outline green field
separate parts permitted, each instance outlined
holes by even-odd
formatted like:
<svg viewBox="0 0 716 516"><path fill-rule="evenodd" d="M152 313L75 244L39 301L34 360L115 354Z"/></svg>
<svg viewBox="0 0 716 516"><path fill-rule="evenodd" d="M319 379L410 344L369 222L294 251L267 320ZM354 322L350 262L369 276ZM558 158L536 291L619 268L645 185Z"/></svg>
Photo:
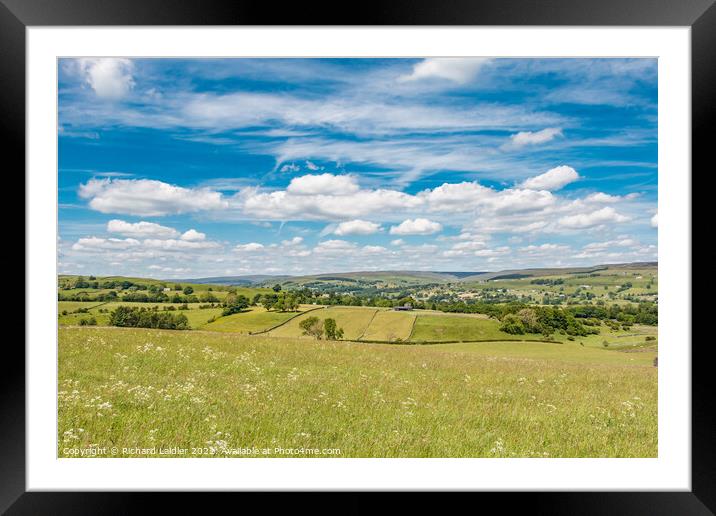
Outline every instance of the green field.
<svg viewBox="0 0 716 516"><path fill-rule="evenodd" d="M427 343L502 340L524 340L537 341L546 339L539 334L510 335L499 330L500 322L479 314L457 314L428 311L397 312L392 310L367 307L318 307L314 305L301 305L300 311L313 313L303 315L292 312L267 311L261 307L251 307L245 312L223 317L221 308L199 308L200 303L188 304L189 309L173 312L186 314L192 329L230 333L254 333L269 330L272 337L305 337L299 325L306 317L315 316L322 320L331 317L345 330L344 340ZM110 312L119 306L133 306L151 309L156 306L161 311L166 306L173 306L178 309L181 304L161 303L116 302L108 303L63 301L58 303L59 316L58 321L61 326L77 326L83 318L95 317L98 326L108 326ZM572 342L588 347L616 349L654 347L658 342L645 340L647 336L657 337L657 326L634 325L629 331L615 331L601 324L600 334L573 338ZM567 343L568 336L556 333L548 339ZM89 313L71 313L80 308L86 308ZM62 315L62 311L68 311L68 315ZM214 322L207 322L214 317Z"/></svg>
<svg viewBox="0 0 716 516"><path fill-rule="evenodd" d="M344 329L344 338L347 340L356 340L362 335L376 313L378 309L365 307L328 307L328 308L316 310L293 319L286 324L268 333L272 336L279 337L303 337L303 332L299 325L301 321L308 317L315 316L323 320L327 318L331 318L335 319L338 326Z"/></svg>
<svg viewBox="0 0 716 516"><path fill-rule="evenodd" d="M359 340L367 340L386 341L390 342L397 341L406 341L409 339L416 317L415 313L409 312L398 312L390 310L378 310Z"/></svg>
<svg viewBox="0 0 716 516"><path fill-rule="evenodd" d="M214 322L206 325L204 329L210 331L242 333L248 333L262 331L271 328L284 322L296 316L298 312L282 312L268 311L260 307L253 307L245 312L219 318ZM308 306L305 305L300 308L301 312L306 310Z"/></svg>
<svg viewBox="0 0 716 516"><path fill-rule="evenodd" d="M182 456L235 456L238 447L266 448L269 456L290 456L280 449L303 448L333 449L330 456L351 457L655 457L657 453L657 369L651 365L654 352L631 353L566 344L504 342L418 346L323 341L203 332L109 328L59 328L58 456L71 456L71 450L84 447L118 447L118 456L160 456L161 448L180 447L187 450ZM135 450L121 451L125 447L147 448L148 454Z"/></svg>
<svg viewBox="0 0 716 516"><path fill-rule="evenodd" d="M499 321L482 317L454 315L421 314L417 316L410 340L416 342L454 341L509 340L513 339L538 340L544 339L541 335L522 335L518 336L510 335L499 330L500 325Z"/></svg>
<svg viewBox="0 0 716 516"><path fill-rule="evenodd" d="M182 304L163 303L117 302L75 302L59 301L58 306L58 322L61 326L68 325L78 325L82 319L94 317L98 325L104 326L109 324L110 312L119 306L129 306L152 309L156 306L160 312L166 307L173 306L177 311L171 313L180 313L186 316L192 329L199 329L206 325L210 318L221 316L222 308L211 308L199 309L200 303L189 304L187 310L177 310ZM89 313L71 313L80 308L86 308ZM63 310L69 312L67 315L62 315Z"/></svg>

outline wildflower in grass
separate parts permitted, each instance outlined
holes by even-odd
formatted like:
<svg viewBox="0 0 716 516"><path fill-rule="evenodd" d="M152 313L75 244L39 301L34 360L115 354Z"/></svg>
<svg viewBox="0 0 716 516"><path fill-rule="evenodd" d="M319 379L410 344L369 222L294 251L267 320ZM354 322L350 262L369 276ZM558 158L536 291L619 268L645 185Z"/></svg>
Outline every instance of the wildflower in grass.
<svg viewBox="0 0 716 516"><path fill-rule="evenodd" d="M494 455L500 455L504 454L506 449L505 448L504 443L502 439L498 439L494 442L494 446L490 449L490 453Z"/></svg>

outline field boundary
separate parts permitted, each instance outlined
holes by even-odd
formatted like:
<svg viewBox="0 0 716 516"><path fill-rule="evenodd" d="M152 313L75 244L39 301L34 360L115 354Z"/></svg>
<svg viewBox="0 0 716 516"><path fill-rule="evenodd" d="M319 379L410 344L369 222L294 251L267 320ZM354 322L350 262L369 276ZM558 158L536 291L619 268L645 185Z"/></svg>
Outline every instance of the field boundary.
<svg viewBox="0 0 716 516"><path fill-rule="evenodd" d="M288 319L282 322L267 329L262 330L255 332L248 332L248 335L258 335L269 332L282 326L286 324L297 317L314 311L327 308L325 306L321 306L297 313Z"/></svg>
<svg viewBox="0 0 716 516"><path fill-rule="evenodd" d="M474 343L506 342L525 342L561 344L565 344L563 342L551 340L542 340L536 339L532 340L526 339L517 339L504 338L500 339L463 340L435 341L410 341L410 340L401 342L391 341L369 340L353 341L345 340L345 342L371 343L378 344L409 345L436 345L443 344Z"/></svg>
<svg viewBox="0 0 716 516"><path fill-rule="evenodd" d="M380 309L376 308L370 320L364 329L360 336L357 337L356 341L361 341L366 332L370 327L370 326L374 320L379 310Z"/></svg>
<svg viewBox="0 0 716 516"><path fill-rule="evenodd" d="M413 322L412 323L410 332L408 336L407 341L411 341L411 339L413 335L417 319L419 315L418 313L414 314Z"/></svg>

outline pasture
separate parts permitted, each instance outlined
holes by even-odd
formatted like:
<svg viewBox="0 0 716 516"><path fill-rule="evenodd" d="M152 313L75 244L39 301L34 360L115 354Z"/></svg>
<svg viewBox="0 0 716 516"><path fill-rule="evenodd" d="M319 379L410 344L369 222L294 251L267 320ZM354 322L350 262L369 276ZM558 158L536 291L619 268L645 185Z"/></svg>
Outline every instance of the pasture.
<svg viewBox="0 0 716 516"><path fill-rule="evenodd" d="M128 302L77 302L59 301L58 306L58 322L60 326L71 325L79 325L82 319L94 318L99 326L109 325L110 312L120 306L130 306L151 309L156 307L159 311L163 311L165 307L173 307L177 312L186 316L192 329L199 329L206 325L211 318L221 316L222 308L198 308L203 305L199 303L189 304L187 310L178 310L183 305L175 303L150 303ZM87 313L74 313L79 309L87 309ZM65 311L69 313L63 315Z"/></svg>
<svg viewBox="0 0 716 516"><path fill-rule="evenodd" d="M242 333L250 333L262 331L280 324L296 316L298 312L284 312L268 311L261 307L252 307L244 312L218 318L217 320L209 324L205 325L203 329L210 331ZM298 310L302 312L309 309L307 305L304 305Z"/></svg>
<svg viewBox="0 0 716 516"><path fill-rule="evenodd" d="M653 352L630 353L569 344L510 342L414 346L254 336L202 331L173 331L115 328L59 328L58 457L68 457L76 447L119 447L118 457L163 456L161 450L179 446L187 451L181 456L236 457L238 448L268 449L267 456L285 457L285 449L312 448L333 450L329 456L352 457L655 457L657 453L657 369L652 366Z"/></svg>
<svg viewBox="0 0 716 516"><path fill-rule="evenodd" d="M361 336L359 340L371 340L392 342L409 340L416 317L415 313L409 312L398 312L390 310L379 310L375 314L370 323Z"/></svg>
<svg viewBox="0 0 716 516"><path fill-rule="evenodd" d="M544 338L540 335L525 335L513 336L499 330L500 324L497 320L482 317L459 315L430 313L418 315L410 338L412 342L461 341L498 340L502 339L509 340L516 338L530 340L540 340Z"/></svg>
<svg viewBox="0 0 716 516"><path fill-rule="evenodd" d="M299 325L301 321L308 317L315 316L321 319L331 318L335 319L338 326L344 329L344 340L356 340L362 335L379 309L364 307L351 307L333 306L323 309L319 309L292 319L286 324L269 332L270 336L281 337L303 337L303 331Z"/></svg>

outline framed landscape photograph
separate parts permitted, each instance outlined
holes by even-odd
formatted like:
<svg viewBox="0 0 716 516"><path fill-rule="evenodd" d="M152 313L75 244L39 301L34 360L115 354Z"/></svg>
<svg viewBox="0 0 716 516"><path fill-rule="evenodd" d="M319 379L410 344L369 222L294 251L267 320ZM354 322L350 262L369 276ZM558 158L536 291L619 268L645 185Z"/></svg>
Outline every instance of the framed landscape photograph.
<svg viewBox="0 0 716 516"><path fill-rule="evenodd" d="M13 79L6 111L10 129L25 145L27 250L26 373L6 402L25 415L26 427L5 429L19 446L7 453L9 501L26 491L9 511L24 515L43 502L66 511L95 513L100 499L60 491L413 490L482 491L601 491L583 511L633 513L644 503L652 514L706 514L713 505L713 426L706 413L708 380L691 344L691 166L702 144L698 115L713 114L713 5L695 2L686 9L654 9L641 21L607 9L590 22L564 2L561 21L534 12L519 20L477 5L462 26L449 26L458 11L391 11L353 27L297 22L297 26L271 26L235 10L202 22L238 26L202 27L179 15L125 14L108 5L76 19L74 2L53 22L37 2L6 4L3 67ZM570 515L577 499L566 493L533 500ZM127 509L132 495L114 494Z"/></svg>

